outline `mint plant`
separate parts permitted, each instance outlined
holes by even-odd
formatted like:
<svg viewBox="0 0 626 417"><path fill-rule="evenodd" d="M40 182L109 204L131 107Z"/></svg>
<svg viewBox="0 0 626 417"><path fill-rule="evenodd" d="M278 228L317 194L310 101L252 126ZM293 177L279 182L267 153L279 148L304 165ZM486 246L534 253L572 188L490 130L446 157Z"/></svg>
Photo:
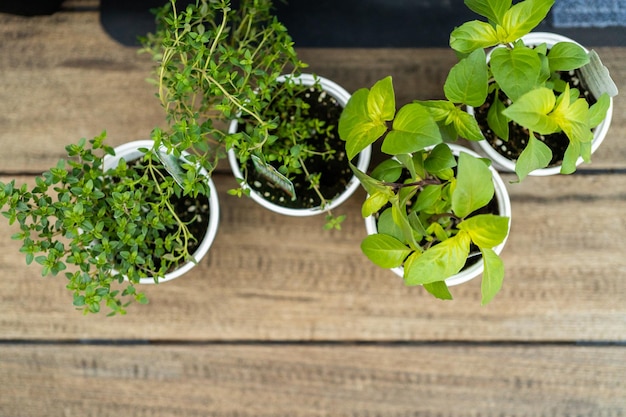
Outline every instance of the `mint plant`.
<svg viewBox="0 0 626 417"><path fill-rule="evenodd" d="M332 159L336 155L334 149L312 149L309 138L322 134L329 128L322 119L309 117L307 111L309 104L302 99L305 88L298 83L296 77L307 65L298 58L287 30L274 16L271 0L242 0L234 8L229 0L199 0L179 10L174 0L156 10L157 30L142 39L143 51L151 54L156 64L154 84L157 88L157 95L166 113L169 127L158 132L164 146L170 150L190 148L195 162L199 163L211 174L224 154L224 150L235 149L246 177L252 165L248 164L254 154L261 165L259 169L277 170L291 182L295 175L304 173L306 184L315 191L324 207L332 196L323 196L319 186L319 172L315 172L306 164L310 156L322 154L324 158ZM240 120L244 126L235 133L230 133L228 127L232 120ZM230 192L241 197L248 189L239 188ZM276 80L282 75L287 75L282 82Z"/></svg>
<svg viewBox="0 0 626 417"><path fill-rule="evenodd" d="M576 171L576 162L581 157L588 163L591 157L592 130L603 121L610 105L608 92L599 92L594 104L581 94L579 86L570 85L562 75L585 67L590 61L589 54L580 46L572 42L560 42L548 48L546 44L536 45L525 45L521 38L533 30L547 15L555 0L524 0L512 5L512 0L464 0L468 8L488 20L466 22L452 31L450 38L450 46L465 59L474 59L476 54L483 55L485 49L494 47L487 65L474 65L474 74L482 78L487 77L490 81L489 92L493 93L487 117L488 127L502 140L508 142L512 121L527 130L526 144L517 161L515 169L520 181L535 169L548 167L552 159L552 150L541 140L542 136L563 132L570 141L562 161L561 173L567 174ZM464 103L476 107L483 105L489 97L486 90L479 104Z"/></svg>
<svg viewBox="0 0 626 417"><path fill-rule="evenodd" d="M353 167L354 172L369 195L362 207L362 217L377 216L378 233L370 235L362 241L361 250L375 264L384 268L402 267L405 285L421 285L437 298L452 299L445 280L461 271L473 259L482 256L484 271L482 283L482 303L488 303L501 288L504 275L504 267L502 261L493 248L501 244L508 234L509 218L492 213L489 206L494 198L493 178L488 162L464 152L454 155L443 136L456 139L459 134L477 135L472 118L450 101L416 102L407 104L396 112L395 95L391 76L378 81L371 89L364 88L355 92L343 112L339 128L340 135L346 142L346 150L350 159L367 146L381 140L381 150L390 157L380 163L369 175ZM454 96L452 85L452 80L447 95ZM448 78L453 80L458 74Z"/></svg>
<svg viewBox="0 0 626 417"><path fill-rule="evenodd" d="M36 185L30 189L26 184L17 187L14 180L6 184L0 182L0 205L3 209L2 214L10 223L19 225L19 231L11 237L22 242L21 252L25 255L26 264L39 263L43 276L65 274L68 289L73 293L73 305L85 313L97 313L105 306L113 314L125 314L127 305L133 301L147 303L145 295L137 290L136 285L141 278L153 277L156 281L183 262L194 260L192 255L201 236L192 233L192 226L200 220L194 213L190 219L177 211L176 202L184 196L200 201L210 193L207 183L194 178L192 165L185 164L184 171L191 173L182 177L180 186L163 166L153 149L143 149L145 156L135 161L120 160L119 165L104 171L104 156L115 154L114 149L105 144L105 132L88 142L84 139L66 147L67 157L35 179Z"/></svg>

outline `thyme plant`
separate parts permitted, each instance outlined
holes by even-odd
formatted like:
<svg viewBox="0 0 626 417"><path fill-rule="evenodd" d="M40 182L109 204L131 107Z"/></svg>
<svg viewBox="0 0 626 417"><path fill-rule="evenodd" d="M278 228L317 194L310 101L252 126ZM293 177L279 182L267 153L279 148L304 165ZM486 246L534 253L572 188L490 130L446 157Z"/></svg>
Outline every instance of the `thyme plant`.
<svg viewBox="0 0 626 417"><path fill-rule="evenodd" d="M308 104L301 99L304 87L298 84L295 78L307 65L298 58L288 31L274 16L271 0L241 0L236 8L227 0L199 0L183 9L178 8L175 0L156 10L157 30L143 39L143 51L151 54L156 63L154 83L157 87L157 96L166 112L169 125L168 130L159 130L157 134L168 149L190 148L194 158L211 174L224 154L224 150L235 148L245 176L249 168L247 163L254 154L262 164L271 165L289 179L295 174L306 173L310 187L316 191L324 207L328 201L319 190L319 173L307 171L307 158L320 150L313 150L307 140L314 134L322 134L328 127L319 119L311 119L307 113ZM228 126L234 118L244 122L245 127L234 133L229 133ZM325 157L333 158L334 149L323 150ZM244 195L244 189L240 188L230 193L239 196ZM276 80L282 75L287 75L282 83Z"/></svg>
<svg viewBox="0 0 626 417"><path fill-rule="evenodd" d="M192 260L193 246L201 236L193 236L189 228L190 222L181 218L174 206L174 200L186 194L191 196L208 195L208 184L194 181L191 176L183 178L182 188L167 172L154 152L144 148L145 156L133 163L122 160L112 169L104 170L104 155L114 155L114 149L105 144L106 132L88 141L84 139L66 147L67 157L35 179L35 187L29 188L26 183L18 187L14 180L5 184L0 182L0 205L3 215L12 224L17 223L20 230L11 237L22 242L21 252L25 255L27 265L33 263L40 264L42 276L64 274L68 281L67 287L73 294L73 305L85 313L98 313L104 305L113 314L124 314L129 303L135 301L146 303L147 299L135 286L141 278L152 277L157 281L182 262Z"/></svg>

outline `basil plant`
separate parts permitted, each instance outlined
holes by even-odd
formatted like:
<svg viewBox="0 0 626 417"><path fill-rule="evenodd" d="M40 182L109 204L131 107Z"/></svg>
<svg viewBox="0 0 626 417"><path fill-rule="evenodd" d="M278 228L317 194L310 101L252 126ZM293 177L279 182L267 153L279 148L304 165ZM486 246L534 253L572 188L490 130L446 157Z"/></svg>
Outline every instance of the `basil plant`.
<svg viewBox="0 0 626 417"><path fill-rule="evenodd" d="M515 169L520 181L533 170L547 167L552 159L552 150L536 136L564 132L569 141L562 163L561 173L567 174L575 171L577 160L581 157L589 163L591 155L592 130L603 121L610 106L610 95L617 94L612 81L608 78L609 89L597 95L595 103L591 105L578 88L563 79L562 74L585 68L590 62L590 57L598 59L594 51L588 52L575 42L559 42L550 47L545 44L537 45L527 45L520 39L538 26L547 15L555 0L524 0L512 5L512 0L465 0L465 5L488 21L475 20L467 22L453 30L450 37L450 45L465 61L467 75L490 81L489 92L494 92L487 119L489 128L503 141L509 141L510 122L514 122L527 129L528 135L526 146L517 160ZM486 90L465 104L476 107L483 105L489 98ZM485 49L495 47L487 62ZM501 92L507 97L503 101Z"/></svg>
<svg viewBox="0 0 626 417"><path fill-rule="evenodd" d="M377 233L366 236L361 245L362 251L373 263L383 268L403 267L403 278L406 285L423 285L428 292L441 299L452 299L445 280L461 271L466 265L482 257L484 264L482 287L482 303L490 301L500 289L504 276L503 262L493 249L505 240L509 227L509 219L494 213L490 206L494 199L494 186L489 161L461 152L455 156L444 138L472 135L476 128L474 119L450 101L413 102L405 105L396 112L395 96L391 76L379 81L370 89L364 88L355 92L342 113L339 126L340 137L345 140L348 157L352 159L365 147L377 141L381 141L381 151L389 156L368 174L352 168L369 195L362 206L362 217L377 216Z"/></svg>

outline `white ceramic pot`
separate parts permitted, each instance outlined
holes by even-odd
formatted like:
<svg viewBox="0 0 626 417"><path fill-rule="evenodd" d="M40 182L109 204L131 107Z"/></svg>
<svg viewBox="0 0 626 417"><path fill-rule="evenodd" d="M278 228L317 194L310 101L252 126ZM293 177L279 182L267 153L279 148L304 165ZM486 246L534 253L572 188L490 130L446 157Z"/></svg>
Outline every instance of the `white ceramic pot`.
<svg viewBox="0 0 626 417"><path fill-rule="evenodd" d="M515 162L505 157L498 152L485 140L475 142L471 142L475 149L492 160L495 168L504 172L515 172ZM572 42L582 47L585 51L590 52L577 42L564 36L552 33L544 32L533 32L526 35L521 38L526 45L539 45L543 43L547 44L548 48L559 42ZM609 108L605 119L595 128L591 151L592 155L596 151L603 141L609 129L611 123L613 111L613 99L611 96ZM555 175L560 173L561 165L533 170L529 175L536 176L542 176ZM469 114L474 115L474 109L469 106L467 110ZM579 158L576 164L577 166L583 163L583 159ZM487 60L489 60L491 52L487 56Z"/></svg>
<svg viewBox="0 0 626 417"><path fill-rule="evenodd" d="M206 233L199 246L192 256L198 262L205 256L214 241L217 231L219 220L219 208L218 193L212 180L204 169L200 170L206 177L210 188L209 205L210 215L209 222ZM115 156L106 155L104 159L104 170L115 167L121 159L129 161L143 156L145 154L138 149L143 148L151 149L153 146L153 140L140 140L126 143L115 148ZM172 280L181 276L193 268L196 264L192 262L187 262L175 270L166 274L164 278L159 279L159 283ZM154 284L155 282L153 277L140 278L140 284ZM183 152L183 157L189 155Z"/></svg>
<svg viewBox="0 0 626 417"><path fill-rule="evenodd" d="M503 181L496 170L491 165L490 167L493 177L496 199L497 197L499 215L509 218L509 232L512 212L509 194ZM479 261L464 269L445 280L447 286L452 286L464 283L482 274L484 267L484 263L481 257ZM366 228L368 235L377 234L377 224L374 216L368 216L365 220ZM462 151L475 157L480 157L476 152L455 144L448 144L454 155L458 156ZM503 251L509 233L500 245L493 248L498 255ZM403 267L390 268L398 277L403 277Z"/></svg>
<svg viewBox="0 0 626 417"><path fill-rule="evenodd" d="M247 184L243 183L242 187L250 190L250 196L255 202L272 211L281 214L291 216L310 216L319 214L324 212L321 207L300 209L281 206L273 203L265 199L262 195ZM351 96L346 90L334 82L328 79L310 74L302 74L295 79L303 85L308 86L314 85L317 78L323 90L325 91L337 100L341 107L345 107ZM327 208L331 210L337 207L346 201L358 188L360 184L357 178L353 176L348 183L344 192L332 200ZM236 153L234 149L228 150L228 158L231 169L235 177L239 179L244 179ZM371 156L371 145L361 152L358 156L356 165L361 171L365 172L368 168ZM232 120L229 129L229 133L233 133L237 132L238 124L236 120ZM276 79L279 82L285 81L286 76L282 76Z"/></svg>

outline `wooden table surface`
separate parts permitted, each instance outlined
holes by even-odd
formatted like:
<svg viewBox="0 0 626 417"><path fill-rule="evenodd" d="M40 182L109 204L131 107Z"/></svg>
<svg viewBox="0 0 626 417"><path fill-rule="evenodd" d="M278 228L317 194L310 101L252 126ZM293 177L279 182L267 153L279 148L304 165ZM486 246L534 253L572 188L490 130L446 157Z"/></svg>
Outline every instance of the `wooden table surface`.
<svg viewBox="0 0 626 417"><path fill-rule="evenodd" d="M626 101L618 95L609 136L588 165L574 175L527 179L521 184L508 184L513 206L512 231L503 254L507 272L503 290L490 305L480 307L480 279L453 288L454 302L437 301L419 288L406 288L398 277L369 263L358 247L366 232L360 215L361 189L339 210L349 216L342 231L324 232L321 218L285 218L266 211L249 199L236 199L225 192L236 184L225 164L215 177L223 210L218 235L208 257L185 277L145 289L151 304L131 307L127 317L84 316L74 310L63 278L42 278L37 267L27 267L5 221L0 227L0 417L77 416L227 416L232 417L395 416L584 416L625 417L626 409ZM164 124L163 113L146 78L150 75L150 58L113 41L100 26L97 0L73 0L55 15L29 18L0 14L0 180L29 181L60 158L64 145L107 130L112 144L146 138L153 127ZM301 55L314 72L335 80L351 92L392 74L400 102L440 97L446 73L456 60L448 49L301 49ZM622 91L626 93L626 49L599 47L598 51Z"/></svg>

